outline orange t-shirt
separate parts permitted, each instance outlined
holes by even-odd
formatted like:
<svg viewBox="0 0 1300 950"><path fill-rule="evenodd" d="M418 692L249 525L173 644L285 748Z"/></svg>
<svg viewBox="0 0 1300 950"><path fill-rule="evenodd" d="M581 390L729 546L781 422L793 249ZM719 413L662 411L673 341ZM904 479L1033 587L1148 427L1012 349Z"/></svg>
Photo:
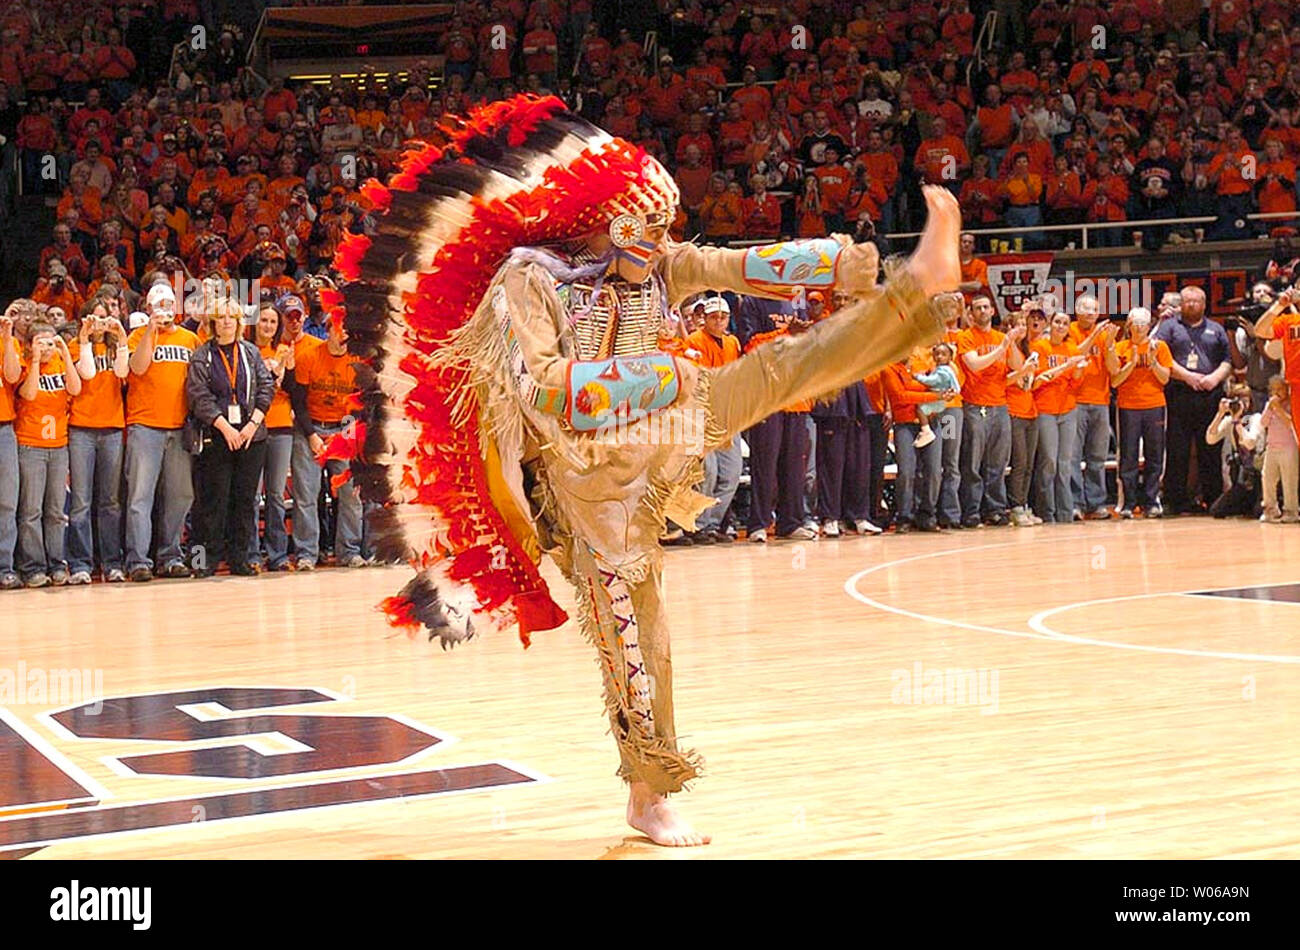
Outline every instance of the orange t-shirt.
<svg viewBox="0 0 1300 950"><path fill-rule="evenodd" d="M986 262L976 257L972 257L971 261L960 264L961 274L961 283L979 281L981 289L987 291L989 286L988 281L988 266ZM964 292L967 304L977 291Z"/></svg>
<svg viewBox="0 0 1300 950"><path fill-rule="evenodd" d="M1217 173L1221 174L1217 190L1218 195L1231 195L1248 194L1253 190L1256 177L1253 173L1249 179L1245 175L1247 168L1256 173L1258 168L1243 167L1243 162L1247 155L1254 159L1253 153L1245 147L1236 152L1226 148L1212 159L1208 168L1208 174L1212 177Z"/></svg>
<svg viewBox="0 0 1300 950"><path fill-rule="evenodd" d="M934 393L914 379L906 360L887 365L881 373L881 379L894 423L899 424L917 423L919 419L917 412L917 406L934 400Z"/></svg>
<svg viewBox="0 0 1300 950"><path fill-rule="evenodd" d="M735 336L726 333L721 342L702 328L688 335L687 342L690 346L701 353L700 359L696 361L701 366L716 368L739 359L741 355L739 341Z"/></svg>
<svg viewBox="0 0 1300 950"><path fill-rule="evenodd" d="M67 445L69 412L71 398L67 392L64 374L65 368L61 355L55 354L49 361L39 366L27 364L20 385L30 372L39 372L39 389L34 399L18 397L16 403L15 436L19 445L38 448L60 448Z"/></svg>
<svg viewBox="0 0 1300 950"><path fill-rule="evenodd" d="M305 354L309 352L316 347L324 344L324 341L317 337L305 333L302 337L293 344L295 352L295 365L297 365L297 361L303 359Z"/></svg>
<svg viewBox="0 0 1300 950"><path fill-rule="evenodd" d="M123 381L113 373L113 359L108 356L106 343L92 343L96 375L88 381L83 379L81 392L72 400L70 424L76 427L100 429L122 429L125 423L123 392ZM80 341L72 345L71 350L74 360L80 360Z"/></svg>
<svg viewBox="0 0 1300 950"><path fill-rule="evenodd" d="M1278 315L1272 323L1272 339L1280 340L1282 344L1286 378L1294 386L1300 384L1300 313L1291 312Z"/></svg>
<svg viewBox="0 0 1300 950"><path fill-rule="evenodd" d="M995 406L1006 405L1006 386L1007 360L1005 354L981 371L972 370L963 360L961 368L965 374L962 396L966 403L981 406ZM985 331L973 326L959 333L957 339L959 358L967 352L974 352L981 355L991 352L1000 345L1005 336L1001 331L991 328Z"/></svg>
<svg viewBox="0 0 1300 950"><path fill-rule="evenodd" d="M1166 405L1164 386L1155 376L1151 366L1157 364L1167 368L1171 366L1173 361L1168 345L1163 341L1149 340L1137 348L1138 362L1127 378L1117 388L1117 404L1120 409L1135 410L1160 408ZM1116 353L1122 366L1128 362L1135 348L1133 340L1122 340L1116 344Z"/></svg>
<svg viewBox="0 0 1300 950"><path fill-rule="evenodd" d="M338 423L351 412L350 397L357 388L354 367L356 357L348 353L336 356L330 352L327 345L318 345L295 356L295 379L307 389L307 405L309 416L313 421L325 423Z"/></svg>
<svg viewBox="0 0 1300 950"><path fill-rule="evenodd" d="M1106 368L1102 350L1099 345L1091 353L1082 378L1075 388L1075 397L1078 403L1090 405L1109 405L1110 395L1109 373ZM1088 334L1084 332L1077 321L1071 323L1068 338L1077 348Z"/></svg>
<svg viewBox="0 0 1300 950"><path fill-rule="evenodd" d="M290 398L287 392L281 387L277 386L271 405L266 415L265 424L268 429L283 428L292 426L293 420ZM258 348L264 360L269 360L275 356L276 348L268 345ZM295 350L295 367L297 355Z"/></svg>
<svg viewBox="0 0 1300 950"><path fill-rule="evenodd" d="M1294 185L1286 187L1279 181L1264 181L1271 174L1278 175L1280 179L1294 183L1296 176L1296 164L1285 157L1276 162L1261 162L1257 172L1258 180L1265 183L1259 188L1258 201L1260 211L1266 213L1290 212L1296 210L1296 197Z"/></svg>
<svg viewBox="0 0 1300 950"><path fill-rule="evenodd" d="M1032 384L1032 377L1020 383L1011 382L1006 385L1006 396L1009 415L1015 418L1028 419L1033 419L1037 417L1038 411L1032 390L1026 386Z"/></svg>
<svg viewBox="0 0 1300 950"><path fill-rule="evenodd" d="M168 331L157 333L153 361L143 376L130 371L127 380L126 425L139 424L161 429L177 429L183 427L188 410L186 383L189 362L199 343L198 337L192 332L174 324ZM133 354L149 327L143 325L128 335L127 346Z"/></svg>
<svg viewBox="0 0 1300 950"><path fill-rule="evenodd" d="M3 377L3 354L0 352L0 424L14 421L16 417L16 387L8 383ZM16 350L18 350L17 340L11 339L10 345Z"/></svg>
<svg viewBox="0 0 1300 950"><path fill-rule="evenodd" d="M1076 401L1074 393L1077 385L1072 371L1057 376L1034 391L1035 405L1039 414L1058 415L1068 412L1074 408ZM1049 338L1040 338L1031 345L1031 352L1038 352L1040 371L1051 369L1063 364L1068 359L1078 354L1078 348L1068 339L1060 344L1052 344Z"/></svg>

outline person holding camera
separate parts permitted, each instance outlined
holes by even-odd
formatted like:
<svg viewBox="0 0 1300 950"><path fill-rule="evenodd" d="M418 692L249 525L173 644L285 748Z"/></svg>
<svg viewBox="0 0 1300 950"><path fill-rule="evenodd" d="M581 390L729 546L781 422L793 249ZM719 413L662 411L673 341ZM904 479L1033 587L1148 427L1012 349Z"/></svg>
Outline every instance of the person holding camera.
<svg viewBox="0 0 1300 950"><path fill-rule="evenodd" d="M202 430L202 446L197 465L199 500L194 522L195 553L192 567L195 577L212 576L223 557L234 575L257 575L258 568L247 557L255 531L250 537L250 519L245 515L255 503L257 488L265 463L267 432L265 421L275 393L275 382L256 345L239 337L244 315L240 307L231 300L218 300L212 311L213 338L195 349L187 372L186 391L192 417Z"/></svg>
<svg viewBox="0 0 1300 950"><path fill-rule="evenodd" d="M14 301L0 317L0 470L12 473L18 472L18 445L15 434L16 406L16 388L21 378L22 370L19 336L16 332L16 312L20 302ZM14 569L14 558L17 536L18 478L0 478L0 590L12 590L21 586L21 581Z"/></svg>
<svg viewBox="0 0 1300 950"><path fill-rule="evenodd" d="M66 313L78 313L85 302L79 286L69 274L67 267L58 257L50 259L47 266L48 277L38 281L30 298L40 304L59 307Z"/></svg>
<svg viewBox="0 0 1300 950"><path fill-rule="evenodd" d="M94 500L101 562L106 582L123 582L126 578L123 565L121 487L125 417L123 385L129 374L128 333L114 316L108 298L95 298L83 309L77 341L77 368L82 377L81 392L72 399L68 439L70 500L67 543L71 584L90 584L95 563L91 508Z"/></svg>
<svg viewBox="0 0 1300 950"><path fill-rule="evenodd" d="M1242 305L1237 314L1224 318L1224 326L1227 331L1232 364L1235 372L1244 372L1246 384L1250 387L1251 412L1261 412L1268 400L1268 380L1282 371L1281 361L1269 352L1269 340L1257 338L1255 325L1276 299L1273 290L1268 281L1258 281L1252 286L1250 302Z"/></svg>
<svg viewBox="0 0 1300 950"><path fill-rule="evenodd" d="M150 556L155 495L162 480L162 523L159 531L158 576L190 577L181 543L185 520L194 497L191 455L183 431L187 415L186 382L189 360L200 343L196 334L176 324L176 297L170 285L162 283L153 285L145 298L149 322L131 332L127 339L130 374L127 379L125 473L127 485L127 507L125 540L127 573L133 582L147 582L153 578L154 561Z"/></svg>
<svg viewBox="0 0 1300 950"><path fill-rule="evenodd" d="M1260 432L1260 414L1250 411L1249 390L1243 384L1233 383L1229 387L1227 396L1220 400L1218 411L1207 432L1207 441L1212 445L1224 444L1228 484L1224 491L1212 505L1210 511L1212 516L1219 519L1235 516L1254 517L1259 507L1260 489L1260 468L1256 463Z"/></svg>
<svg viewBox="0 0 1300 950"><path fill-rule="evenodd" d="M1258 341L1269 341L1264 348L1275 350L1280 346L1281 353L1266 353L1267 356L1282 356L1283 374L1289 387L1291 399L1290 413L1293 419L1300 418L1300 308L1300 287L1292 287L1282 291L1271 306L1261 316L1253 328Z"/></svg>
<svg viewBox="0 0 1300 950"><path fill-rule="evenodd" d="M68 471L68 424L71 398L81 392L81 378L66 343L51 324L40 319L29 326L30 355L18 388L14 429L18 447L18 569L28 588L65 585L69 577L64 554L65 515L64 508Z"/></svg>

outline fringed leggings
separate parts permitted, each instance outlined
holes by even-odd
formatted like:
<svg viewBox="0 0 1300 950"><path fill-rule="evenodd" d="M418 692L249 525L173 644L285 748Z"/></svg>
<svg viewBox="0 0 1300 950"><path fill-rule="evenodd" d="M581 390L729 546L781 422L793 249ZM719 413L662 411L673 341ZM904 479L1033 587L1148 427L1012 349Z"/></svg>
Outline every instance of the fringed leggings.
<svg viewBox="0 0 1300 950"><path fill-rule="evenodd" d="M916 282L904 272L866 298L799 335L782 337L717 370L703 370L689 400L706 410L705 450L729 444L736 434L791 403L832 393L908 355L913 347L941 338L945 329L939 315L929 307ZM576 587L580 625L588 639L595 645L602 670L606 704L621 760L619 775L629 782L644 782L661 795L676 792L699 774L701 762L697 754L678 748L672 697L672 667L659 557L654 557L644 575L631 580L621 578L579 538L565 539L566 571Z"/></svg>

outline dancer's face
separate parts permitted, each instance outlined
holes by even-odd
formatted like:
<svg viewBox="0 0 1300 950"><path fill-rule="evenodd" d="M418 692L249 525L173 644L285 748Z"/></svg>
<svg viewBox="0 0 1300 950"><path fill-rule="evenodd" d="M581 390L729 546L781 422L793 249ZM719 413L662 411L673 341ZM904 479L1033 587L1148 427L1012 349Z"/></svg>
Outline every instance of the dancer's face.
<svg viewBox="0 0 1300 950"><path fill-rule="evenodd" d="M646 228L641 241L629 248L615 248L608 234L600 232L589 241L591 252L601 255L612 249L616 253L611 266L611 272L629 283L641 283L647 279L663 253L667 229L666 224Z"/></svg>

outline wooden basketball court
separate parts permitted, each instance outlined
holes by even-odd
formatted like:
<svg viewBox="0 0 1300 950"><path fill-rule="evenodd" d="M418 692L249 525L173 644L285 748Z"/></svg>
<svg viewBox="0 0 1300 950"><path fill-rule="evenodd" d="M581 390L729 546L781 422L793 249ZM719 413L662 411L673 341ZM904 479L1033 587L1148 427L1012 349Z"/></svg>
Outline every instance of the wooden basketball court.
<svg viewBox="0 0 1300 950"><path fill-rule="evenodd" d="M484 638L451 652L390 632L373 606L408 577L406 569L374 569L21 592L2 596L4 640L0 661L10 687L0 710L0 854L9 857L405 858L1172 857L1297 857L1295 723L1300 710L1300 529L1247 522L1174 519L669 550L678 729L706 758L707 776L679 800L685 814L715 840L705 849L659 849L628 828L593 655L573 626L539 635L527 652L511 637ZM563 604L570 593L551 570L546 573ZM72 669L90 671L77 696Z"/></svg>

